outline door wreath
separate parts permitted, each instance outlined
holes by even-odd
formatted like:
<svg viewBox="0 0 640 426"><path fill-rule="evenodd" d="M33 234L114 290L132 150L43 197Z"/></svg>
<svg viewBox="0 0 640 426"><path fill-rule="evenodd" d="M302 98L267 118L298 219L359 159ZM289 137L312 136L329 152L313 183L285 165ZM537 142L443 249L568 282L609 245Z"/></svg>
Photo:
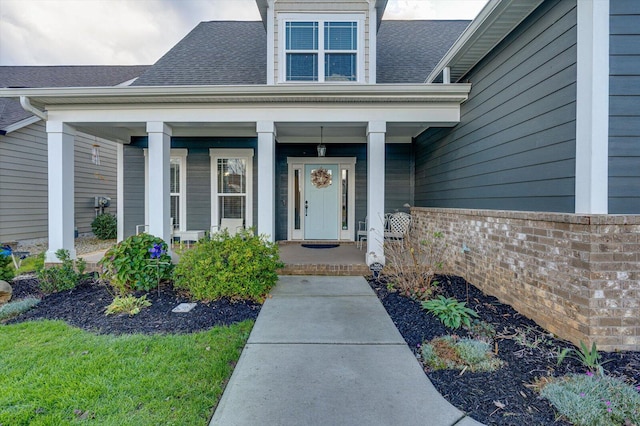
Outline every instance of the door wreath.
<svg viewBox="0 0 640 426"><path fill-rule="evenodd" d="M332 179L331 172L324 168L320 167L320 168L312 170L311 175L311 181L314 186L319 189L329 187L332 183Z"/></svg>

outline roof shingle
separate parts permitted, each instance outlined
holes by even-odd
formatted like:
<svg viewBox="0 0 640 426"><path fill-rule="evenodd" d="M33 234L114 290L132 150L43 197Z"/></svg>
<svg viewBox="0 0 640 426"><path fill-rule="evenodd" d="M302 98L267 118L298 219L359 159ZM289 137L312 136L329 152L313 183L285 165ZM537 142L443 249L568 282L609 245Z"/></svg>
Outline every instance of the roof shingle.
<svg viewBox="0 0 640 426"><path fill-rule="evenodd" d="M249 85L266 84L266 33L262 22L234 21L202 22L160 59L135 82L134 86L204 85Z"/></svg>
<svg viewBox="0 0 640 426"><path fill-rule="evenodd" d="M150 67L146 65L139 66L0 66L0 87L9 88L70 87L85 87L114 86L128 81L137 77L145 70ZM16 99L0 98L0 131L8 126L32 116L22 108Z"/></svg>
<svg viewBox="0 0 640 426"><path fill-rule="evenodd" d="M139 78L133 85L140 86L196 85L243 85L266 84L266 33L262 22L211 21L201 23ZM382 21L378 35L377 83L423 83L430 72L467 26L470 21Z"/></svg>
<svg viewBox="0 0 640 426"><path fill-rule="evenodd" d="M377 43L377 83L424 83L426 78L439 61L453 44L471 21L451 20L383 20L378 32Z"/></svg>

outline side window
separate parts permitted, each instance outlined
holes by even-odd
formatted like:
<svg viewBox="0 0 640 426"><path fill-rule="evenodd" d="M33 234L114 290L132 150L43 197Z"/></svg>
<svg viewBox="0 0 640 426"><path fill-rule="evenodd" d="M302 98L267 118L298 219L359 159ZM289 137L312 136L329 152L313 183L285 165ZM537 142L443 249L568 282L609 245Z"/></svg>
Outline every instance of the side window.
<svg viewBox="0 0 640 426"><path fill-rule="evenodd" d="M252 208L252 184L253 150L249 149L210 149L212 189L211 222L212 226L220 226L222 219L241 219L245 227L253 227Z"/></svg>

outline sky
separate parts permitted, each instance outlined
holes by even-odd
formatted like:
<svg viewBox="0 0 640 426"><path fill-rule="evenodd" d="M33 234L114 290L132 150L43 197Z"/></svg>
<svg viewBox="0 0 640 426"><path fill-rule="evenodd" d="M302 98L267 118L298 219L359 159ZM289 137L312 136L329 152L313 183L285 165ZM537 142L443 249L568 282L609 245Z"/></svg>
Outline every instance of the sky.
<svg viewBox="0 0 640 426"><path fill-rule="evenodd" d="M260 20L255 0L0 0L0 65L145 65L154 63L201 21L226 20ZM473 19L485 4L487 0L389 0L383 19Z"/></svg>

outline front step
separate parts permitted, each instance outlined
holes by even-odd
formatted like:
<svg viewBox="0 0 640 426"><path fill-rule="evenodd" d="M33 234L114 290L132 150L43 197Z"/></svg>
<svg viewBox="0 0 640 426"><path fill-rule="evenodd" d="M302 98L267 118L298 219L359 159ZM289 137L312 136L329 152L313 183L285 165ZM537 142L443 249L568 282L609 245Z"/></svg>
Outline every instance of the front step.
<svg viewBox="0 0 640 426"><path fill-rule="evenodd" d="M365 264L347 264L343 265L321 264L288 264L283 268L277 270L278 275L308 275L331 276L366 276L371 275L371 272Z"/></svg>

